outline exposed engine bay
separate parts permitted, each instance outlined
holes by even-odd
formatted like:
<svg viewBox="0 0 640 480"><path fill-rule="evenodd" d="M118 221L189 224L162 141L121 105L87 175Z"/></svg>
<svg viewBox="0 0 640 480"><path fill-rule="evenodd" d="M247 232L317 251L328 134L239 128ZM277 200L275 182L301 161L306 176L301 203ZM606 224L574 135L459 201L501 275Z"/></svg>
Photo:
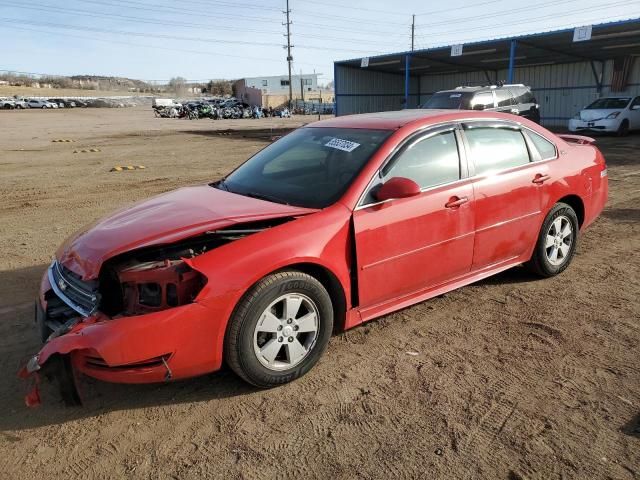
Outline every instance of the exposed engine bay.
<svg viewBox="0 0 640 480"><path fill-rule="evenodd" d="M226 244L291 220L291 218L279 218L266 221L254 222L207 232L172 244L147 247L122 254L107 260L103 265L97 280L83 281L79 276L55 262L51 269L50 278L53 290L46 294L47 306L46 323L50 331L54 331L78 315L87 316L99 311L112 318L150 313L191 303L207 282L204 276L187 265L184 259L191 259Z"/></svg>

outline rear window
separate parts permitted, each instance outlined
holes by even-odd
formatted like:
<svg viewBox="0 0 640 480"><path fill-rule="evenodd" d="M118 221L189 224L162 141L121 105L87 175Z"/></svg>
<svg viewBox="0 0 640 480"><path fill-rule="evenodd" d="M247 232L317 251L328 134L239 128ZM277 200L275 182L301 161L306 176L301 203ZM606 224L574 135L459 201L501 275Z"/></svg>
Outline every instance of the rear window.
<svg viewBox="0 0 640 480"><path fill-rule="evenodd" d="M632 98L626 97L624 98L602 98L595 101L593 103L586 107L586 109L620 109L625 108Z"/></svg>
<svg viewBox="0 0 640 480"><path fill-rule="evenodd" d="M464 109L462 110L470 109L470 101L472 96L472 92L458 92L453 91L449 92L439 92L434 95L421 107L425 109Z"/></svg>
<svg viewBox="0 0 640 480"><path fill-rule="evenodd" d="M527 131L528 135L534 144L536 148L540 154L542 160L552 159L556 157L556 148L554 144L547 140L543 137L533 132Z"/></svg>
<svg viewBox="0 0 640 480"><path fill-rule="evenodd" d="M528 150L522 133L518 130L506 128L484 127L467 126L464 131L469 143L472 157L475 165L476 175L481 175L489 172L502 170L526 164L530 162Z"/></svg>

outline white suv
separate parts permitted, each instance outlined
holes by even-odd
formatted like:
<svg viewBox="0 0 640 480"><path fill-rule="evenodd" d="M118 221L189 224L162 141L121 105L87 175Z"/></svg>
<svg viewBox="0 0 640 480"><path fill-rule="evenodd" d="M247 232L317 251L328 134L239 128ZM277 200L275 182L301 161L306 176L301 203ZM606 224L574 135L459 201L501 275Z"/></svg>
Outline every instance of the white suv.
<svg viewBox="0 0 640 480"><path fill-rule="evenodd" d="M640 129L640 96L634 97L628 97L604 97L596 100L592 103L584 108L569 121L569 130L572 132L595 131L615 133L620 136L624 136L631 130Z"/></svg>

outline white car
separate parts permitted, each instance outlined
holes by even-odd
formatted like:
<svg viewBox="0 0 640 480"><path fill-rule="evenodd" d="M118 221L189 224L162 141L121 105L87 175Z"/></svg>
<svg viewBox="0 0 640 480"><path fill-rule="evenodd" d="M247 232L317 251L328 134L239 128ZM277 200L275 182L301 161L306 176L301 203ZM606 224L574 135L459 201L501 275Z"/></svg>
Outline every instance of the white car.
<svg viewBox="0 0 640 480"><path fill-rule="evenodd" d="M569 122L569 130L572 132L579 132L590 131L615 133L620 136L624 136L631 130L640 129L640 96L634 97L606 97L598 99L583 109L573 118Z"/></svg>
<svg viewBox="0 0 640 480"><path fill-rule="evenodd" d="M16 105L14 100L9 98L5 98L4 97L0 98L0 108L5 109L12 109L16 108Z"/></svg>
<svg viewBox="0 0 640 480"><path fill-rule="evenodd" d="M29 108L27 100L24 98L15 98L14 96L13 102L14 101L16 110L17 109L25 109Z"/></svg>
<svg viewBox="0 0 640 480"><path fill-rule="evenodd" d="M45 109L58 108L57 104L55 104L45 100L35 99L29 99L27 102L28 107L31 108L38 108Z"/></svg>

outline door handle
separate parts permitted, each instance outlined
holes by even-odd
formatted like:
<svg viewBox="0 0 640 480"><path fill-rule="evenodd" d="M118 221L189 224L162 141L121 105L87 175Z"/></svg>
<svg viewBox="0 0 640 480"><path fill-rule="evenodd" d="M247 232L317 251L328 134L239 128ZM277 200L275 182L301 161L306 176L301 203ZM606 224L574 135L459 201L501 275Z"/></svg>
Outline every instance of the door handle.
<svg viewBox="0 0 640 480"><path fill-rule="evenodd" d="M445 205L446 208L449 208L454 209L459 207L463 204L468 202L469 201L468 197L460 197L454 196L449 199L449 200Z"/></svg>
<svg viewBox="0 0 640 480"><path fill-rule="evenodd" d="M519 115L520 112L519 109L515 108L512 108L510 111L510 113L515 115Z"/></svg>
<svg viewBox="0 0 640 480"><path fill-rule="evenodd" d="M546 174L536 174L536 175L532 181L533 183L538 184L543 184L543 183L551 178L550 175Z"/></svg>

